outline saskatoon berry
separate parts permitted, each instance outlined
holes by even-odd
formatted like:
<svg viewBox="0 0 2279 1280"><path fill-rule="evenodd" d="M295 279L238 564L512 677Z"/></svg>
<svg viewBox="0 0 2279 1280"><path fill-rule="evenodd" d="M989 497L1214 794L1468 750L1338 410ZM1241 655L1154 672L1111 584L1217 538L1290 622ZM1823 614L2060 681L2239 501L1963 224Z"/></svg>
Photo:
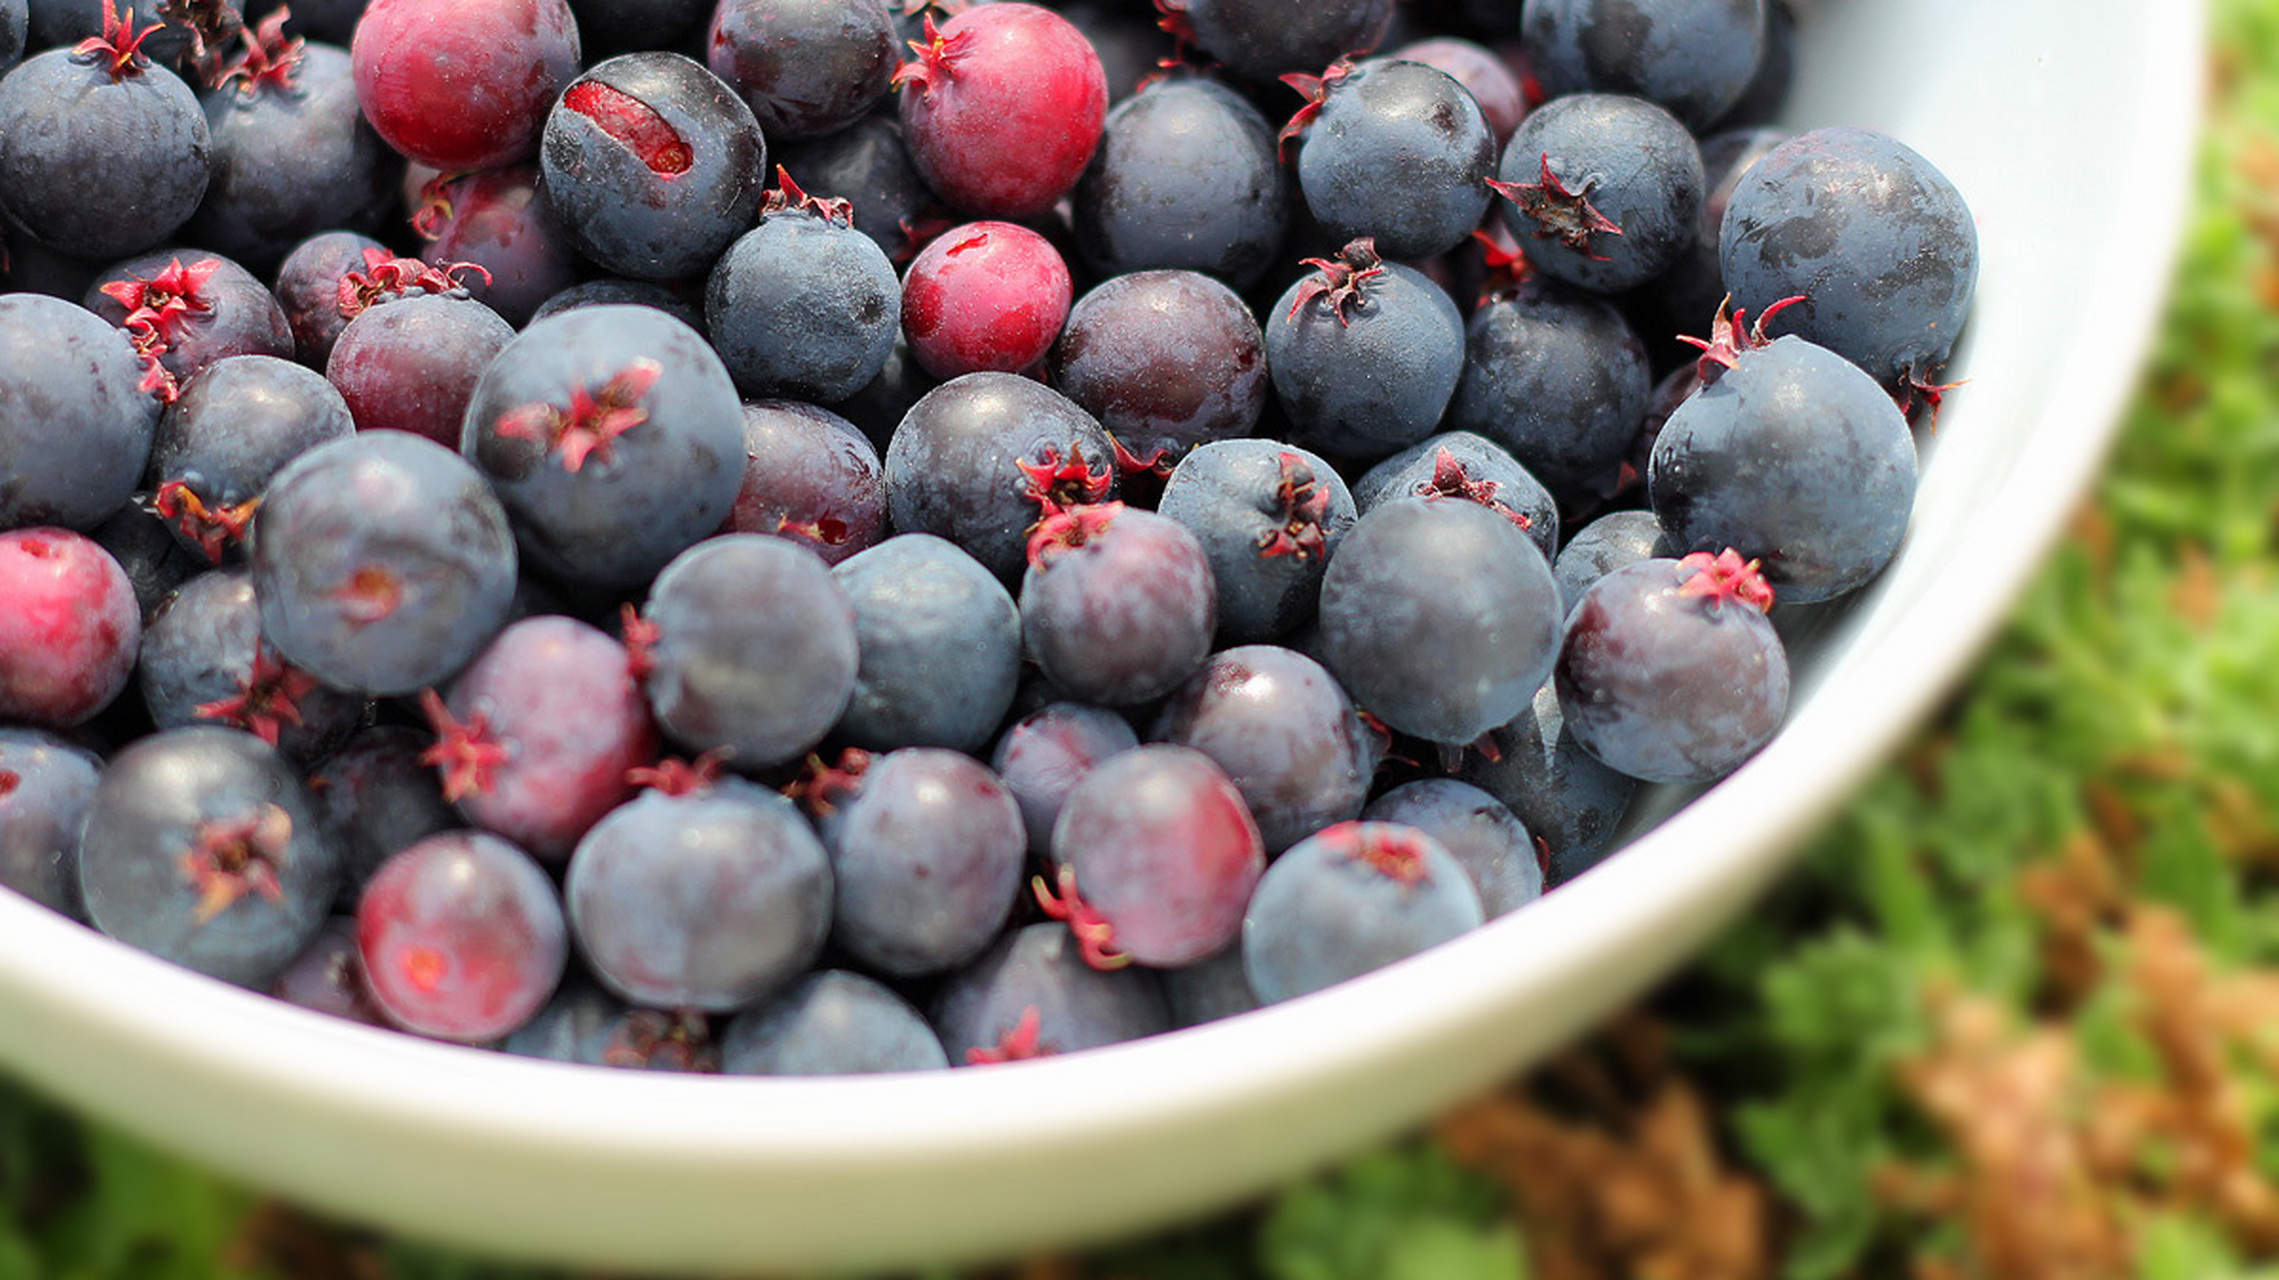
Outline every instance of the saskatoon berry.
<svg viewBox="0 0 2279 1280"><path fill-rule="evenodd" d="M385 1019L401 1029L436 1038L471 1043L494 1041L528 1022L555 992L568 962L569 941L560 900L543 871L522 851L493 835L452 830L428 837L388 858L367 884L357 910L357 938L369 993Z"/></svg>

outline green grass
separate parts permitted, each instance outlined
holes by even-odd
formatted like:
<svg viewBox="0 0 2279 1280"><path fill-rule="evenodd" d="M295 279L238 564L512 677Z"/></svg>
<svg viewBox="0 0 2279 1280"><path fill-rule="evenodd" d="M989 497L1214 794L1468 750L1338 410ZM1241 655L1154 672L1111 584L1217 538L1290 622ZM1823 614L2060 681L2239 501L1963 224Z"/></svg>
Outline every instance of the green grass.
<svg viewBox="0 0 2279 1280"><path fill-rule="evenodd" d="M2083 1089L2130 1086L2159 1075L2159 1055L2123 974L2131 945L2114 920L2089 935L2090 954L2107 963L2075 990L2053 993L2049 918L2029 887L2035 869L2087 844L2124 869L2129 893L2175 909L2219 971L2279 965L2279 900L2266 883L2279 861L2279 239L2279 3L2218 0L2219 85L2182 272L2148 373L2092 510L2026 594L2006 631L1949 709L1817 839L1800 872L1674 983L1652 1007L1671 1032L1677 1065L1715 1101L1719 1137L1735 1165L1774 1192L1780 1272L1795 1278L1902 1275L1926 1265L1986 1270L1969 1222L1896 1203L1876 1189L1879 1170L1967 1171L1970 1162L1906 1086L1906 1071L1940 1044L1937 993L1983 1001L2020 1034L2040 1025L2068 1036ZM402 1280L497 1279L508 1272L422 1250L294 1228L314 1254L289 1254L251 1196L0 1085L0 1280L166 1280L304 1273L308 1255ZM1236 1280L1514 1280L1527 1273L1526 1229L1493 1179L1459 1168L1436 1142L1415 1139L1367 1155L1264 1206L1070 1264L1076 1273ZM2235 1230L2191 1205L2127 1202L2132 1272L2161 1280L2256 1274ZM2240 1110L2265 1174L2279 1178L2279 1093L2267 1071L2235 1074ZM2157 1149L2144 1154L2146 1185L2172 1175Z"/></svg>

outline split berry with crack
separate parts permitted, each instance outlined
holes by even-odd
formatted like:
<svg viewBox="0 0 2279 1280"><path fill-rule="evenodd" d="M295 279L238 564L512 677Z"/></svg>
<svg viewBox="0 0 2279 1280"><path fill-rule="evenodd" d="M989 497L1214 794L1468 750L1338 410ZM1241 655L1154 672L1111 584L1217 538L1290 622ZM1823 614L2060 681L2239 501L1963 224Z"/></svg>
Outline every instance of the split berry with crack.
<svg viewBox="0 0 2279 1280"><path fill-rule="evenodd" d="M0 533L0 601L0 655L0 721L65 728L84 723L113 702L130 681L142 637L141 611L126 573L97 543L80 534L54 527L28 527Z"/></svg>
<svg viewBox="0 0 2279 1280"><path fill-rule="evenodd" d="M1634 95L1659 104L1693 131L1704 131L1738 101L1757 71L1767 43L1767 0L1726 0L1720 3L1695 3L1690 0L1527 0L1519 27L1533 68L1549 96L1594 92Z"/></svg>
<svg viewBox="0 0 2279 1280"><path fill-rule="evenodd" d="M1072 278L1058 251L1041 234L1011 222L984 221L953 228L926 246L912 261L902 281L901 321L913 355L928 374L944 380L983 370L1018 373L1038 364L1050 351L1069 315L1073 292Z"/></svg>
<svg viewBox="0 0 2279 1280"><path fill-rule="evenodd" d="M1423 779L1399 786L1372 801L1362 815L1364 821L1399 824L1416 829L1440 843L1462 866L1478 891L1485 916L1493 919L1539 898L1544 891L1544 869L1535 840L1522 822L1498 799L1477 787L1454 779Z"/></svg>
<svg viewBox="0 0 2279 1280"><path fill-rule="evenodd" d="M1012 219L1042 216L1077 183L1099 141L1107 109L1107 84L1098 56L1082 33L1061 16L1034 3L1000 3L973 6L937 27L931 14L926 15L923 41L912 41L913 59L902 64L892 78L901 91L899 108L911 157L929 186L955 208L986 217Z"/></svg>
<svg viewBox="0 0 2279 1280"><path fill-rule="evenodd" d="M1464 323L1454 304L1439 286L1411 267L1382 261L1373 243L1365 239L1350 243L1333 259L1307 259L1315 272L1297 281L1275 302L1264 327L1268 367L1281 406L1292 424L1291 441L1329 455L1375 461L1430 434L1456 390L1464 365Z"/></svg>
<svg viewBox="0 0 2279 1280"><path fill-rule="evenodd" d="M303 761L326 751L360 727L367 710L365 699L320 685L314 677L288 664L261 639L258 607L250 578L244 572L217 570L187 581L155 614L145 629L136 676L146 710L160 730L209 722L242 729L279 748L288 759Z"/></svg>
<svg viewBox="0 0 2279 1280"><path fill-rule="evenodd" d="M879 543L888 533L883 467L874 447L850 422L826 409L791 400L762 400L742 405L745 468L740 489L722 531L770 534L801 541L834 566Z"/></svg>
<svg viewBox="0 0 2279 1280"><path fill-rule="evenodd" d="M230 729L193 727L143 737L111 759L90 803L80 846L80 885L90 922L113 938L199 972L250 988L265 989L314 937L334 899L343 873L338 845L323 825L296 772L255 736Z"/></svg>
<svg viewBox="0 0 2279 1280"><path fill-rule="evenodd" d="M240 547L264 489L282 467L312 447L353 436L356 424L337 390L314 370L275 356L250 354L223 358L192 379L161 417L148 465L154 484L153 505L184 548L217 565Z"/></svg>
<svg viewBox="0 0 2279 1280"><path fill-rule="evenodd" d="M1370 785L1374 763L1365 728L1345 692L1320 664L1298 652L1269 645L1246 645L1217 652L1167 700L1152 729L1151 740L1192 747L1210 757L1232 779L1257 825L1268 855L1278 854L1319 829L1359 816Z"/></svg>
<svg viewBox="0 0 2279 1280"><path fill-rule="evenodd" d="M1100 761L1140 745L1129 720L1109 709L1072 702L1054 702L1028 714L1006 728L993 749L990 762L1020 806L1031 854L1042 859L1049 852L1052 829L1070 792Z"/></svg>
<svg viewBox="0 0 2279 1280"><path fill-rule="evenodd" d="M489 168L527 159L537 147L549 107L577 72L581 52L576 21L566 0L372 0L356 25L350 49L358 99L368 120L390 146L414 160L449 173Z"/></svg>
<svg viewBox="0 0 2279 1280"><path fill-rule="evenodd" d="M1437 841L1415 828L1380 822L1348 822L1323 830L1285 853L1263 876L1242 925L1242 955L1250 987L1262 1003L1270 1004L1304 995L1380 968L1477 928L1485 919L1478 893L1462 865Z"/></svg>
<svg viewBox="0 0 2279 1280"><path fill-rule="evenodd" d="M878 375L890 354L901 325L902 287L884 250L854 227L852 207L846 200L811 198L779 167L777 188L767 193L758 224L731 243L713 267L705 291L706 320L711 339L741 391L750 396L776 396L830 404L853 395Z"/></svg>
<svg viewBox="0 0 2279 1280"><path fill-rule="evenodd" d="M1247 436L1255 430L1270 392L1262 335L1248 307L1232 289L1213 278L1190 271L1152 270L1118 276L1099 284L1076 302L1051 354L1051 384L1102 422L1130 466L1146 466L1166 475L1192 448L1212 441Z"/></svg>
<svg viewBox="0 0 2279 1280"><path fill-rule="evenodd" d="M1560 528L1555 498L1526 467L1495 443L1465 430L1433 435L1369 469L1353 485L1356 505L1363 517L1384 502L1411 498L1469 501L1490 509L1527 533L1547 560L1556 554Z"/></svg>
<svg viewBox="0 0 2279 1280"><path fill-rule="evenodd" d="M1075 507L1042 520L1030 538L1029 566L1018 597L1025 648L1051 681L1074 698L1111 705L1143 704L1170 691L1200 666L1209 652L1216 624L1216 589L1209 562L1199 541L1179 523L1156 513L1113 503Z"/></svg>
<svg viewBox="0 0 2279 1280"><path fill-rule="evenodd" d="M1145 270L1174 269L1207 273L1240 290L1248 290L1266 275L1282 245L1290 217L1289 177L1277 158L1273 126L1247 100L1226 85L1197 79L1164 81L1146 89L1109 113L1100 147L1071 196L1078 254L1095 274L1104 277Z"/></svg>
<svg viewBox="0 0 2279 1280"><path fill-rule="evenodd" d="M945 1069L949 1064L940 1040L921 1014L890 988L852 971L834 969L815 972L773 1002L738 1015L721 1035L722 1072L732 1074L789 1076L858 1074Z"/></svg>
<svg viewBox="0 0 2279 1280"><path fill-rule="evenodd" d="M1217 589L1218 641L1226 644L1251 643L1283 636L1314 617L1323 571L1356 516L1353 498L1337 471L1316 454L1269 439L1208 442L1189 453L1173 471L1158 502L1159 513L1184 525L1204 547Z"/></svg>
<svg viewBox="0 0 2279 1280"><path fill-rule="evenodd" d="M560 898L539 865L506 840L476 831L449 831L427 837L390 857L368 881L356 911L358 944L369 993L383 1016L398 1028L428 1037L473 1044L498 1040L530 1020L545 1004L561 981L569 958L569 938Z"/></svg>
<svg viewBox="0 0 2279 1280"><path fill-rule="evenodd" d="M932 1020L954 1067L981 1066L1051 1056L1140 1038L1170 1029L1168 1012L1154 974L1136 966L1104 971L1086 963L1076 938L1059 923L1045 922L1010 931L983 957L945 981L933 1005Z"/></svg>
<svg viewBox="0 0 2279 1280"><path fill-rule="evenodd" d="M0 886L71 918L81 919L78 861L81 830L103 765L94 755L47 732L18 728L0 728Z"/></svg>
<svg viewBox="0 0 2279 1280"><path fill-rule="evenodd" d="M1320 74L1285 74L1284 81L1308 99L1280 134L1283 145L1299 138L1296 171L1299 188L1313 216L1334 241L1371 237L1385 256L1405 260L1431 257L1459 246L1478 225L1491 197L1486 182L1498 159L1495 138L1475 98L1449 74L1420 62L1380 59L1355 64L1340 59Z"/></svg>
<svg viewBox="0 0 2279 1280"><path fill-rule="evenodd" d="M101 524L128 501L144 471L162 406L139 389L144 370L131 344L116 328L71 302L36 294L16 293L0 296L0 529L52 524L87 532Z"/></svg>
<svg viewBox="0 0 2279 1280"><path fill-rule="evenodd" d="M1022 661L1020 614L1005 586L969 555L943 539L928 534L902 534L849 559L832 571L853 607L860 662L853 694L833 737L859 747L882 750L908 746L937 746L975 752L988 743L1014 700Z"/></svg>
<svg viewBox="0 0 2279 1280"><path fill-rule="evenodd" d="M1613 94L1584 93L1553 99L1528 116L1506 146L1493 187L1502 197L1503 218L1536 269L1555 279L1596 292L1615 293L1646 283L1675 265L1690 250L1706 183L1693 135L1665 110L1642 99Z"/></svg>

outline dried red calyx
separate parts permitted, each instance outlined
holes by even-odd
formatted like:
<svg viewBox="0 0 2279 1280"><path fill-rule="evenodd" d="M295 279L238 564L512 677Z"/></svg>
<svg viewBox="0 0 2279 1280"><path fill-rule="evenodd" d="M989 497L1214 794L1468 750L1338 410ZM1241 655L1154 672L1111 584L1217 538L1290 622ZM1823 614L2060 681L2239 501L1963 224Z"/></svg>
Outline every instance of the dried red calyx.
<svg viewBox="0 0 2279 1280"><path fill-rule="evenodd" d="M1114 926L1082 897L1077 888L1074 867L1062 864L1050 884L1042 874L1032 877L1032 892L1047 918L1065 923L1078 943L1081 958L1092 969L1107 971L1123 968L1132 962L1131 956L1116 946Z"/></svg>
<svg viewBox="0 0 2279 1280"><path fill-rule="evenodd" d="M703 1015L689 1009L672 1012L641 1009L629 1011L614 1027L601 1053L605 1065L618 1068L663 1070L710 1074L720 1071L720 1056Z"/></svg>
<svg viewBox="0 0 2279 1280"><path fill-rule="evenodd" d="M179 871L199 896L192 918L199 924L207 923L249 893L256 893L272 902L281 902L284 896L279 873L288 856L294 826L290 814L274 803L264 803L252 812L237 818L203 821L192 834L190 846L178 863Z"/></svg>
<svg viewBox="0 0 2279 1280"><path fill-rule="evenodd" d="M152 498L151 511L168 521L186 538L193 542L211 563L220 564L228 548L241 543L261 500L259 495L240 503L209 507L183 480L170 480L161 485Z"/></svg>
<svg viewBox="0 0 2279 1280"><path fill-rule="evenodd" d="M1332 841L1332 846L1345 856L1406 887L1413 887L1430 879L1426 859L1427 846L1417 836L1390 829L1387 824L1347 822L1324 831L1321 836Z"/></svg>
<svg viewBox="0 0 2279 1280"><path fill-rule="evenodd" d="M1373 237L1360 237L1339 249L1336 259L1309 258L1301 262L1317 270L1299 284L1289 314L1293 320L1300 310L1317 297L1326 297L1331 311L1342 327L1351 324L1347 308L1366 298L1366 283L1385 274L1386 268L1376 250Z"/></svg>
<svg viewBox="0 0 2279 1280"><path fill-rule="evenodd" d="M1156 26L1174 39L1174 62L1185 62L1188 49L1198 43L1195 31L1187 12L1187 0L1153 0L1159 17Z"/></svg>
<svg viewBox="0 0 2279 1280"><path fill-rule="evenodd" d="M382 621L393 615L402 603L404 592L403 580L393 571L377 565L365 565L353 571L343 583L324 595L342 605L345 618L354 628Z"/></svg>
<svg viewBox="0 0 2279 1280"><path fill-rule="evenodd" d="M124 0L109 0L104 6L102 35L86 38L73 48L73 58L95 61L105 69L114 81L140 75L149 64L149 59L140 48L147 38L162 28L162 21L137 30L133 24L131 6Z"/></svg>
<svg viewBox="0 0 2279 1280"><path fill-rule="evenodd" d="M761 216L788 211L806 212L829 222L836 221L851 229L854 225L854 207L849 199L811 196L798 186L784 166L777 167L778 186L765 193Z"/></svg>
<svg viewBox="0 0 2279 1280"><path fill-rule="evenodd" d="M550 402L533 402L502 413L493 425L498 436L537 443L559 456L565 471L578 473L590 455L606 463L612 461L614 440L648 420L648 409L640 403L664 371L658 361L642 356L611 377L598 391L589 392L582 383L573 390L567 410Z"/></svg>
<svg viewBox="0 0 2279 1280"><path fill-rule="evenodd" d="M1761 571L1761 561L1754 559L1744 560L1734 548L1728 548L1719 553L1695 552L1680 559L1680 568L1691 573L1677 589L1680 597L1705 599L1716 605L1731 601L1768 613L1775 601L1775 592Z"/></svg>
<svg viewBox="0 0 2279 1280"><path fill-rule="evenodd" d="M995 1064L1055 1055L1059 1050L1041 1040L1041 1016L1037 1005L1028 1005L1014 1027L1005 1032L995 1047L977 1046L967 1049L966 1060L968 1066Z"/></svg>
<svg viewBox="0 0 2279 1280"><path fill-rule="evenodd" d="M915 83L923 94L954 76L956 63L969 55L973 40L971 31L945 36L938 27L930 10L924 17L924 40L907 42L917 59L900 65L892 77L891 86L896 89Z"/></svg>
<svg viewBox="0 0 2279 1280"><path fill-rule="evenodd" d="M1159 445L1144 457L1132 453L1111 433L1110 440L1117 470L1126 476L1149 475L1166 478L1176 466L1177 460L1168 448Z"/></svg>
<svg viewBox="0 0 2279 1280"><path fill-rule="evenodd" d="M673 796L703 794L717 784L732 753L726 746L704 752L691 761L674 758L662 759L653 765L633 767L626 772L625 779L629 784Z"/></svg>
<svg viewBox="0 0 2279 1280"><path fill-rule="evenodd" d="M222 264L218 258L206 257L185 265L178 255L154 275L102 284L99 291L127 309L121 324L131 330L140 327L153 331L161 342L170 343L181 336L191 316L209 314L214 305L206 286Z"/></svg>
<svg viewBox="0 0 2279 1280"><path fill-rule="evenodd" d="M1035 461L1017 460L1015 464L1027 479L1026 496L1040 505L1042 518L1081 505L1096 503L1105 498L1112 487L1114 473L1108 464L1095 465L1087 461L1080 450L1073 443L1065 453L1053 446L1043 447Z"/></svg>
<svg viewBox="0 0 2279 1280"><path fill-rule="evenodd" d="M286 37L283 28L289 17L289 9L282 5L253 29L239 29L245 50L219 72L214 87L218 89L235 85L240 95L251 96L265 87L289 92L295 88L298 66L304 54L305 41L298 37Z"/></svg>
<svg viewBox="0 0 2279 1280"><path fill-rule="evenodd" d="M1911 366L1900 382L1894 397L1903 413L1912 419L1918 407L1927 408L1930 428L1935 431L1938 413L1946 394L1966 384L1968 379L1947 383L1931 383L1921 371Z"/></svg>
<svg viewBox="0 0 2279 1280"><path fill-rule="evenodd" d="M1559 239L1567 248L1589 256L1592 260L1605 261L1606 257L1593 251L1593 235L1623 235L1622 229L1590 203L1588 196L1596 185L1596 177L1585 180L1579 188L1569 189L1553 170L1548 152L1541 155L1539 181L1533 184L1509 183L1487 178L1488 187L1509 199L1534 223L1536 239Z"/></svg>
<svg viewBox="0 0 2279 1280"><path fill-rule="evenodd" d="M1708 340L1686 335L1677 335L1677 341L1699 348L1704 353L1696 360L1695 373L1702 386L1710 385L1727 369L1736 366L1741 356L1769 345L1771 341L1764 333L1765 324L1788 307L1807 301L1804 295L1795 295L1772 303L1748 326L1746 309L1734 310L1728 315L1730 296L1720 302Z"/></svg>
<svg viewBox="0 0 2279 1280"><path fill-rule="evenodd" d="M1350 57L1340 57L1317 76L1303 73L1287 73L1280 77L1281 82L1300 93L1307 100L1277 134L1277 157L1286 160L1286 143L1300 136L1320 113L1327 94L1334 85L1351 75L1355 69Z"/></svg>
<svg viewBox="0 0 2279 1280"><path fill-rule="evenodd" d="M1504 503L1497 497L1501 482L1473 478L1449 448L1443 447L1436 452L1433 476L1416 484L1414 493L1429 500L1458 499L1473 502L1499 514L1523 531L1532 530L1532 519Z"/></svg>
<svg viewBox="0 0 2279 1280"><path fill-rule="evenodd" d="M463 723L453 715L441 697L431 688L422 691L420 705L438 741L421 753L419 762L435 766L442 771L443 798L453 804L472 794L488 794L496 786L496 772L510 760L510 749L493 735L486 712L477 710Z"/></svg>
<svg viewBox="0 0 2279 1280"><path fill-rule="evenodd" d="M161 0L156 13L166 24L188 30L190 37L189 64L200 84L209 89L220 87L226 69L223 54L227 47L244 29L243 16L238 7L227 0Z"/></svg>
<svg viewBox="0 0 2279 1280"><path fill-rule="evenodd" d="M1501 219L1492 219L1486 228L1473 231L1472 238L1480 245L1483 267L1483 275L1477 300L1482 304L1517 288L1535 274L1535 270L1521 247Z"/></svg>
<svg viewBox="0 0 2279 1280"><path fill-rule="evenodd" d="M1311 466L1298 454L1286 450L1279 453L1280 476L1274 496L1278 506L1277 527L1262 532L1257 540L1258 554L1264 558L1291 556L1303 561L1326 554L1326 532L1322 523L1327 516L1330 491L1320 483Z"/></svg>
<svg viewBox="0 0 2279 1280"><path fill-rule="evenodd" d="M446 227L456 213L451 191L452 185L467 174L459 172L437 173L423 184L417 194L417 206L409 219L414 232L423 239L431 242L440 239ZM455 264L469 267L474 264Z"/></svg>
<svg viewBox="0 0 2279 1280"><path fill-rule="evenodd" d="M369 248L363 251L365 270L344 273L336 290L337 307L342 317L353 318L373 306L419 293L464 295L467 286L460 276L471 273L480 276L484 286L491 283L490 273L480 265L469 262L431 264L417 258L396 258L383 249Z"/></svg>
<svg viewBox="0 0 2279 1280"><path fill-rule="evenodd" d="M143 369L143 375L138 384L138 391L152 395L164 404L174 403L179 397L179 382L164 365L162 357L169 348L163 336L147 323L135 321L127 324L125 329L135 354Z"/></svg>
<svg viewBox="0 0 2279 1280"><path fill-rule="evenodd" d="M627 651L627 677L637 684L655 670L654 649L661 637L661 629L657 623L642 616L632 603L621 604L620 638Z"/></svg>
<svg viewBox="0 0 2279 1280"><path fill-rule="evenodd" d="M1114 502L1078 506L1051 512L1029 530L1026 552L1027 564L1038 570L1047 569L1053 560L1070 551L1083 546L1105 533L1124 509L1124 503Z"/></svg>
<svg viewBox="0 0 2279 1280"><path fill-rule="evenodd" d="M11 770L0 770L0 800L4 800L14 792L21 784L21 775Z"/></svg>
<svg viewBox="0 0 2279 1280"><path fill-rule="evenodd" d="M305 722L298 703L319 688L315 677L291 665L265 644L257 642L253 663L235 695L195 706L195 714L202 719L218 720L254 734L275 747L285 726L299 727Z"/></svg>
<svg viewBox="0 0 2279 1280"><path fill-rule="evenodd" d="M826 817L860 793L861 780L872 760L872 753L856 748L845 748L835 762L827 762L818 754L809 754L796 778L784 788L784 794L816 818Z"/></svg>

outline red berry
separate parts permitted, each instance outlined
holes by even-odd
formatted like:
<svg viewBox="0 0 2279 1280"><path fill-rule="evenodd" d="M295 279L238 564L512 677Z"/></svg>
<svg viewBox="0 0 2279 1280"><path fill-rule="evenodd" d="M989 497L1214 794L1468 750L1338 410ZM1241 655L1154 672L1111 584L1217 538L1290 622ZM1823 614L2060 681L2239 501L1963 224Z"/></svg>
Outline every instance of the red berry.
<svg viewBox="0 0 2279 1280"><path fill-rule="evenodd" d="M1001 222L977 222L955 229L931 242L912 263L903 282L903 323L914 359L933 377L946 380L977 371L1021 372L1040 362L1056 340L1068 316L1073 298L1072 278L1061 256L1043 236L1022 226Z"/></svg>
<svg viewBox="0 0 2279 1280"><path fill-rule="evenodd" d="M567 0L372 0L355 29L351 50L357 94L365 116L387 144L416 161L446 171L467 171L511 164L533 156L547 114L564 85L577 75L581 54L576 24Z"/></svg>
<svg viewBox="0 0 2279 1280"><path fill-rule="evenodd" d="M42 527L13 530L0 536L0 623L0 720L66 727L85 721L117 698L133 673L141 636L140 613L131 583L117 561L94 541L69 530Z"/></svg>
<svg viewBox="0 0 2279 1280"><path fill-rule="evenodd" d="M1074 25L1049 10L1027 3L994 3L971 8L936 29L929 15L926 42L911 42L917 57L895 74L902 91L900 112L913 162L930 187L955 207L988 216L1022 219L1043 214L1074 187L1100 142L1107 108L1106 76L1092 44Z"/></svg>

